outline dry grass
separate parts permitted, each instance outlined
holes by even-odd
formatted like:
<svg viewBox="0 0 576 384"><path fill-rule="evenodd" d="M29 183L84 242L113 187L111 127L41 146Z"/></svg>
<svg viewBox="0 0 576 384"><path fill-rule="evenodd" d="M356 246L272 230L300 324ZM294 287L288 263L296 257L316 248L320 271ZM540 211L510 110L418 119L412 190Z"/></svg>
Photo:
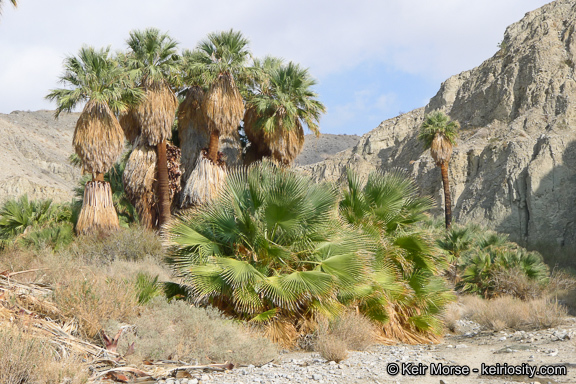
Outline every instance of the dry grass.
<svg viewBox="0 0 576 384"><path fill-rule="evenodd" d="M442 316L443 323L445 328L455 334L458 330L458 326L457 321L461 319L462 317L463 308L461 304L456 302L452 302L445 306Z"/></svg>
<svg viewBox="0 0 576 384"><path fill-rule="evenodd" d="M315 349L325 360L339 362L347 358L348 352L347 354L346 342L333 335L328 334L319 336L315 344Z"/></svg>
<svg viewBox="0 0 576 384"><path fill-rule="evenodd" d="M142 308L137 304L138 291L135 279L140 272L154 277L159 276L160 281L169 279L169 271L160 264L163 253L160 242L154 234L141 229L120 230L109 237L99 238L98 234L80 237L68 251L62 251L55 254L49 250L33 253L15 248L10 250L8 254L0 254L0 268L12 271L20 271L34 269L41 269L17 276L21 281L32 281L47 284L54 289L50 299L59 309L56 315L45 313L50 317L63 323L73 321L79 326L77 334L83 337L94 339L102 327L103 322L113 319L123 322L135 315Z"/></svg>
<svg viewBox="0 0 576 384"><path fill-rule="evenodd" d="M329 361L334 361L338 362L346 358L348 350L360 351L364 350L376 342L378 329L371 321L364 316L352 311L343 314L330 323L321 323L317 325L315 340L313 343L313 347L316 352L320 353L322 357Z"/></svg>
<svg viewBox="0 0 576 384"><path fill-rule="evenodd" d="M89 101L84 108L77 122L73 138L73 143L75 150L82 162L83 169L90 173L105 173L111 169L122 153L124 149L124 133L118 121L107 105L98 103L93 101Z"/></svg>
<svg viewBox="0 0 576 384"><path fill-rule="evenodd" d="M79 234L84 234L102 231L107 232L119 229L119 221L118 216L114 207L111 188L109 182L93 181L87 181L82 206L76 225L76 232Z"/></svg>
<svg viewBox="0 0 576 384"><path fill-rule="evenodd" d="M131 322L135 327L134 333L123 336L119 345L119 351L123 352L133 341L135 350L135 360L150 359L165 359L185 361L194 364L198 364L214 362L221 363L227 361L237 364L249 364L260 365L270 361L276 357L277 353L276 347L266 338L240 323L223 317L219 311L211 308L202 308L194 307L187 303L180 301L169 303L162 299L158 298L138 317L131 318ZM115 334L119 326L116 322L108 325L109 334Z"/></svg>
<svg viewBox="0 0 576 384"><path fill-rule="evenodd" d="M366 317L355 312L347 312L330 324L329 331L330 334L345 342L347 350L362 351L366 349L366 348L375 343L376 339L377 329L373 323Z"/></svg>
<svg viewBox="0 0 576 384"><path fill-rule="evenodd" d="M156 263L163 259L165 255L160 238L153 232L142 227L135 226L127 229L123 228L110 234L97 233L78 237L69 250L73 257L77 258L85 263L99 265L107 265L115 261L142 261L150 258L156 260Z"/></svg>
<svg viewBox="0 0 576 384"><path fill-rule="evenodd" d="M563 322L567 314L566 309L556 301L542 298L526 301L507 296L489 300L485 300L475 296L463 296L461 301L464 308L463 312L463 316L477 322L486 329L490 330L499 331L505 329L523 330L538 329L543 329L557 326Z"/></svg>
<svg viewBox="0 0 576 384"><path fill-rule="evenodd" d="M62 383L75 384L87 383L89 374L87 368L80 363L80 357L72 356L65 358L58 358L58 354L45 340L37 339L15 327L9 327L0 330L0 366L0 383L5 384L58 384Z"/></svg>
<svg viewBox="0 0 576 384"><path fill-rule="evenodd" d="M494 291L502 294L515 297L524 300L529 300L538 298L542 296L544 292L545 286L534 279L529 279L523 271L516 269L510 269L506 270L503 270L493 273L492 282L494 286Z"/></svg>

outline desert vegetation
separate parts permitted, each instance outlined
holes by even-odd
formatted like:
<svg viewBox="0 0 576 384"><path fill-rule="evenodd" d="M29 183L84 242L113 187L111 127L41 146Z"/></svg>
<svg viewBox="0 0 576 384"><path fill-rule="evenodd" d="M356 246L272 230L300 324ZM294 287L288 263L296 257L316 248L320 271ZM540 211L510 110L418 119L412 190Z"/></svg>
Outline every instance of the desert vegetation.
<svg viewBox="0 0 576 384"><path fill-rule="evenodd" d="M0 357L0 378L9 383L88 381L88 367L110 379L122 381L125 374L147 375L141 365L176 363L199 364L264 364L276 358L280 348L314 350L330 361L344 361L349 350L364 350L374 343L435 343L463 316L490 330L547 328L561 323L576 283L569 273L551 271L538 253L528 251L499 234L477 226L452 224L448 166L459 125L437 110L425 118L419 136L441 170L445 200L444 226L429 215L434 201L420 193L414 180L401 171L374 172L362 178L349 168L341 183L318 183L290 166L302 149L305 128L319 135L319 119L325 108L312 88L316 83L307 69L275 57L252 58L247 37L233 30L210 34L192 50L179 51L178 43L168 35L154 28L130 32L126 51L112 54L109 49L81 48L77 56L67 57L62 81L66 88L51 90L47 97L57 103L56 115L83 106L74 134L72 161L85 171L74 202L29 201L26 196L7 201L0 209L0 343L17 343L19 347ZM98 363L116 367L110 371L95 368ZM28 359L41 359L43 364L27 364Z"/></svg>

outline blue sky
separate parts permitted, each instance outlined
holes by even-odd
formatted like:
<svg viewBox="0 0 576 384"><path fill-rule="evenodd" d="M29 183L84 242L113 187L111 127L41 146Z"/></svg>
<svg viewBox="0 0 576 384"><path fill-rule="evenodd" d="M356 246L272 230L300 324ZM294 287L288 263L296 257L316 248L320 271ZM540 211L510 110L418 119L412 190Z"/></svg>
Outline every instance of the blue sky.
<svg viewBox="0 0 576 384"><path fill-rule="evenodd" d="M354 1L328 0L294 0L290 2L263 0L214 0L210 2L166 0L160 2L156 0L20 0L17 10L6 0L0 22L0 114L16 110L54 109L54 105L42 99L50 89L59 86L57 80L62 71L62 61L68 55L75 54L84 43L98 47L111 45L113 50L124 49L129 30L154 26L168 32L185 48L191 48L210 32L232 28L242 31L251 41L251 49L256 56L273 55L297 62L306 67L318 81L317 91L328 110L321 122L321 131L325 133L363 134L375 128L384 120L425 105L448 77L477 66L494 54L507 26L521 19L525 13L546 4L546 0L484 0L478 3L467 0L358 0Z"/></svg>

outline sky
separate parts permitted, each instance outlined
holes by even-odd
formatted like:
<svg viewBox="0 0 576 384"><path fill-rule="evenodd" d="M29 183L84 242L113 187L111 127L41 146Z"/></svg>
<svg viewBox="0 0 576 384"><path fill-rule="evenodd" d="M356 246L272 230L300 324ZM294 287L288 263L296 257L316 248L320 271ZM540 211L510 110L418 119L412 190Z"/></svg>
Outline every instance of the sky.
<svg viewBox="0 0 576 384"><path fill-rule="evenodd" d="M125 49L130 30L154 27L169 33L184 48L193 49L208 33L232 29L239 30L249 39L252 53L256 56L274 55L304 65L318 82L315 89L327 109L320 122L321 132L339 134L363 134L375 128L384 120L423 106L436 94L442 82L451 76L476 67L495 53L507 26L521 19L524 14L550 2L546 0L354 0L300 0L284 1L262 0L163 1L151 0L19 0L17 9L4 0L0 24L0 113L23 110L55 109L55 104L43 99L50 89L62 87L57 81L63 70L63 59L76 54L82 45L91 45L98 48L109 46L115 51Z"/></svg>

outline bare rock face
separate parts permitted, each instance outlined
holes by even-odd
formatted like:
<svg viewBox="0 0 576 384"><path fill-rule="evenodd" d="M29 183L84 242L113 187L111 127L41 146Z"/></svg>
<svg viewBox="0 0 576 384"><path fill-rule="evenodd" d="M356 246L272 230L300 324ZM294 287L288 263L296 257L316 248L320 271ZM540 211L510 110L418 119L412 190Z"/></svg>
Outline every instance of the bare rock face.
<svg viewBox="0 0 576 384"><path fill-rule="evenodd" d="M362 138L355 147L323 162L303 167L304 171L318 180L334 180L342 177L348 165L365 174L375 169L384 170L395 168L403 168L416 179L425 194L434 195L440 207L443 202L440 172L417 138L418 131L426 113L436 109L442 110L461 123L461 135L450 165L450 180L454 207L453 211L455 223L477 222L509 234L511 239L549 256L576 257L576 81L574 77L576 58L576 0L558 0L525 15L522 20L508 27L498 52L478 67L450 78L443 83L439 91L427 106L386 121Z"/></svg>
<svg viewBox="0 0 576 384"><path fill-rule="evenodd" d="M53 119L53 111L46 111L28 112L16 111L9 114L0 114L0 181L0 204L11 198L15 198L26 193L30 199L52 199L56 201L70 201L73 197L73 190L80 176L80 171L69 164L68 158L74 151L72 144L72 137L78 114L62 114L58 120Z"/></svg>

